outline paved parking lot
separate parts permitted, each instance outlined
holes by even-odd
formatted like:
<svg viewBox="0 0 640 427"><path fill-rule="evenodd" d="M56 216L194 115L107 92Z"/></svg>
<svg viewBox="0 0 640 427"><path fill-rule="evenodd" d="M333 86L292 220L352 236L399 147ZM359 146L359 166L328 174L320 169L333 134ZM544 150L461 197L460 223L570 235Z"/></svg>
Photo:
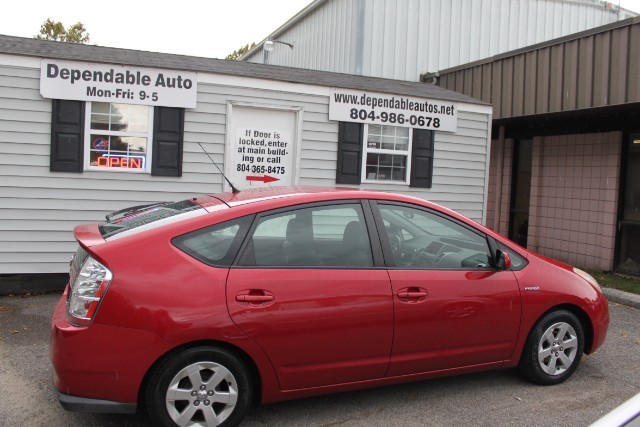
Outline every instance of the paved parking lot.
<svg viewBox="0 0 640 427"><path fill-rule="evenodd" d="M605 346L593 355L585 357L574 376L567 383L551 387L534 386L523 380L513 371L490 372L300 400L264 406L256 409L250 414L243 426L366 426L481 425L546 426L550 425L585 426L640 391L640 309L611 303L612 322ZM49 324L51 315L59 294L26 297L0 297L0 388L4 394L0 400L0 426L149 426L145 416L80 414L66 412L59 406L51 384L51 369L48 352Z"/></svg>

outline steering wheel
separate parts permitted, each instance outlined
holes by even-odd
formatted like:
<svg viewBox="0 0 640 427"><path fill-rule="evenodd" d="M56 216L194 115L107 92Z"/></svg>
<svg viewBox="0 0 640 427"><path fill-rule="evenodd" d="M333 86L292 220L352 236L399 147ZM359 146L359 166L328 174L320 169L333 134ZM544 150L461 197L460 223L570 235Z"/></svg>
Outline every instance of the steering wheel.
<svg viewBox="0 0 640 427"><path fill-rule="evenodd" d="M426 251L426 248L421 248L423 249L416 250L411 259L411 265L420 267L431 266L433 265L433 256Z"/></svg>

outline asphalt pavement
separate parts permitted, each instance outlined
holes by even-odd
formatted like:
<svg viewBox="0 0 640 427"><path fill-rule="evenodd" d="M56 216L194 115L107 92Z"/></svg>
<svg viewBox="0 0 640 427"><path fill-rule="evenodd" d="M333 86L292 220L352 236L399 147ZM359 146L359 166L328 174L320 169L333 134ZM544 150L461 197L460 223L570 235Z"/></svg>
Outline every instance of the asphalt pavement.
<svg viewBox="0 0 640 427"><path fill-rule="evenodd" d="M305 399L267 405L253 409L242 426L398 426L501 425L534 427L551 425L586 426L640 391L640 309L633 306L635 296L610 296L611 324L605 345L592 355L584 357L573 377L563 384L547 387L533 385L524 380L513 370L481 373ZM64 411L59 405L51 381L52 370L49 359L49 336L51 315L60 293L32 296L0 297L0 426L121 426L146 426L151 424L144 415L79 414ZM627 304L614 303L614 298Z"/></svg>

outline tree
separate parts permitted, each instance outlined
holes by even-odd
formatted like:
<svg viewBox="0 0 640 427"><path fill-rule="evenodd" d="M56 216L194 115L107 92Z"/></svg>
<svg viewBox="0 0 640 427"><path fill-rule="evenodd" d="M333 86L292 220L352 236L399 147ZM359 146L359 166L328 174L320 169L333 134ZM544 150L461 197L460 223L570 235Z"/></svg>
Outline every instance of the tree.
<svg viewBox="0 0 640 427"><path fill-rule="evenodd" d="M253 43L244 45L237 50L234 51L230 54L225 57L226 60L237 60L255 46L255 42Z"/></svg>
<svg viewBox="0 0 640 427"><path fill-rule="evenodd" d="M83 44L89 42L89 35L84 25L80 21L66 29L60 21L52 21L49 17L41 26L40 33L34 36L35 39L58 41Z"/></svg>

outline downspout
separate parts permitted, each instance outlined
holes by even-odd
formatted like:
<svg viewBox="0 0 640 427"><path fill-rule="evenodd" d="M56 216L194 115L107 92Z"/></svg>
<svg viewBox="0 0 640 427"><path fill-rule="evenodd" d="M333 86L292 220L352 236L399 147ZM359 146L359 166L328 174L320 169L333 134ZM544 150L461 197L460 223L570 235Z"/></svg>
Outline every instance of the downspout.
<svg viewBox="0 0 640 427"><path fill-rule="evenodd" d="M493 224L491 228L496 232L500 232L500 221L503 214L501 210L503 191L504 163L505 141L505 126L500 126L499 128L497 146L498 150L497 154L496 177L496 195L494 203L494 212L495 212Z"/></svg>

